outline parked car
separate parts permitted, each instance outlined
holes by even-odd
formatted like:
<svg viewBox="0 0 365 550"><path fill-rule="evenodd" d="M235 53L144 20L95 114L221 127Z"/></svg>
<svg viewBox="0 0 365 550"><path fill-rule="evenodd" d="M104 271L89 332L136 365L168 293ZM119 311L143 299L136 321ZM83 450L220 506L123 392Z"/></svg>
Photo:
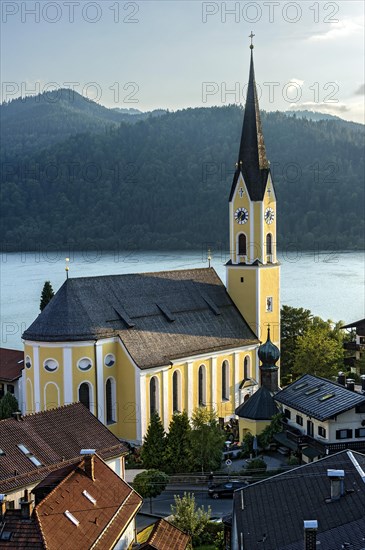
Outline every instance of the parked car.
<svg viewBox="0 0 365 550"><path fill-rule="evenodd" d="M240 489L248 485L247 481L232 480L225 483L211 485L208 490L208 493L211 498L217 499L223 497L233 497L234 490Z"/></svg>

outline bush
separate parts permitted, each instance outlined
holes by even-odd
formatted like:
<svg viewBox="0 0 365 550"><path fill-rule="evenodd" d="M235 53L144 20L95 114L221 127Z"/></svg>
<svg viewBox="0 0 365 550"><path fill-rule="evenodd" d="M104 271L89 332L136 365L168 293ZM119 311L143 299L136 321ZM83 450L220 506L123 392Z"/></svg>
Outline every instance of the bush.
<svg viewBox="0 0 365 550"><path fill-rule="evenodd" d="M252 473L263 474L265 473L267 469L267 465L264 460L260 459L261 458L257 458L252 460L248 463L248 464L246 468L246 472Z"/></svg>

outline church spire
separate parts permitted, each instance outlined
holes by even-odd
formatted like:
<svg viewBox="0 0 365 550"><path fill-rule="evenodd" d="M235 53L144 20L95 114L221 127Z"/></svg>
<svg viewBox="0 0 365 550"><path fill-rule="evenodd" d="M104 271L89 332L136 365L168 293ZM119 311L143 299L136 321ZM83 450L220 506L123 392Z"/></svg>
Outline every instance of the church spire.
<svg viewBox="0 0 365 550"><path fill-rule="evenodd" d="M270 168L266 156L266 152L262 130L255 78L253 56L253 45L252 40L254 35L251 31L251 43L250 47L251 51L251 55L249 77L242 133L239 154L238 163L244 167L248 173L252 175L258 169L262 170Z"/></svg>

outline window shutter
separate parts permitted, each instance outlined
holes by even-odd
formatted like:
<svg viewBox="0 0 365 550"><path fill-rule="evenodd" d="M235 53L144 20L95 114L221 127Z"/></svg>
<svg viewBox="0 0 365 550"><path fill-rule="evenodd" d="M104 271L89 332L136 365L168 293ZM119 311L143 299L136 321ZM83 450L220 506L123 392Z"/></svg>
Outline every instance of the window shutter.
<svg viewBox="0 0 365 550"><path fill-rule="evenodd" d="M360 429L355 429L355 438L361 437L360 436Z"/></svg>
<svg viewBox="0 0 365 550"><path fill-rule="evenodd" d="M352 429L348 429L347 432L347 438L351 438L352 436Z"/></svg>

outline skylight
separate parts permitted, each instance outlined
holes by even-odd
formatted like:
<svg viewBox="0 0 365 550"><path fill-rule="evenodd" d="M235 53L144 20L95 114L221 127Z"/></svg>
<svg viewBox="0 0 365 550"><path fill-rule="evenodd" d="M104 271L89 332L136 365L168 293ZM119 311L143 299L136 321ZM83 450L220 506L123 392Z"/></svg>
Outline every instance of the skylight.
<svg viewBox="0 0 365 550"><path fill-rule="evenodd" d="M72 513L67 510L64 513L65 516L76 526L78 526L80 522L75 517Z"/></svg>
<svg viewBox="0 0 365 550"><path fill-rule="evenodd" d="M91 503L95 505L96 503L96 499L89 494L86 490L83 490L82 493Z"/></svg>
<svg viewBox="0 0 365 550"><path fill-rule="evenodd" d="M0 448L0 456L5 456L5 451L2 451L4 450Z"/></svg>
<svg viewBox="0 0 365 550"><path fill-rule="evenodd" d="M293 387L293 390L296 391L303 388L307 386L309 384L306 382L302 382L304 383L301 383Z"/></svg>
<svg viewBox="0 0 365 550"><path fill-rule="evenodd" d="M305 392L305 396L306 395L308 396L313 394L319 391L320 389L320 387L316 387L312 388Z"/></svg>
<svg viewBox="0 0 365 550"><path fill-rule="evenodd" d="M19 444L17 445L19 449L34 465L38 467L42 466L42 464L26 446L22 444Z"/></svg>
<svg viewBox="0 0 365 550"><path fill-rule="evenodd" d="M319 401L322 402L327 400L335 396L335 393L328 393L318 398Z"/></svg>

